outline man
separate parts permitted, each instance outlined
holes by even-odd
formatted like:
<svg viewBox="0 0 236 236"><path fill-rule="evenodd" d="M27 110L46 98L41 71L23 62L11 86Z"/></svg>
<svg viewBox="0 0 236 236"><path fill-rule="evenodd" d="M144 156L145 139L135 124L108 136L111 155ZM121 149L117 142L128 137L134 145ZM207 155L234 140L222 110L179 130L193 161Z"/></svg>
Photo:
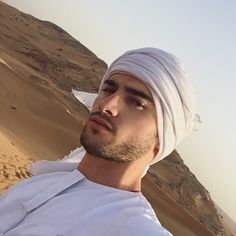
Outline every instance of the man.
<svg viewBox="0 0 236 236"><path fill-rule="evenodd" d="M57 164L52 164L46 171L20 183L0 198L0 235L12 236L31 235L45 235L108 236L171 235L168 231L162 227L150 205L141 193L141 180L150 165L160 160L169 154L176 146L180 140L192 130L195 116L194 99L191 85L186 76L178 59L171 54L156 48L145 48L128 51L111 64L104 76L97 96L92 107L91 114L85 126L81 136L81 143L85 150L82 160L72 168L68 166L68 159L60 162L59 169Z"/></svg>

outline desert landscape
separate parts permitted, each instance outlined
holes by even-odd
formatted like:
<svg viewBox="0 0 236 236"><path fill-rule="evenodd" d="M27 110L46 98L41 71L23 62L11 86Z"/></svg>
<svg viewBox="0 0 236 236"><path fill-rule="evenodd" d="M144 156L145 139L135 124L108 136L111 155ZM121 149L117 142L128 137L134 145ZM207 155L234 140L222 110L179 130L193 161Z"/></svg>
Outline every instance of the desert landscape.
<svg viewBox="0 0 236 236"><path fill-rule="evenodd" d="M28 168L31 163L41 159L52 160L60 159L67 155L74 149L80 146L79 139L82 128L89 114L87 109L75 99L71 93L72 89L92 92L96 92L101 79L107 67L106 63L62 29L50 22L42 21L11 7L0 1L0 131L0 194L4 193L9 187L23 179L31 177ZM209 193L184 163L176 149L170 156L153 166L143 180L142 187L143 192L155 210L162 224L176 236L210 236L215 235L236 236L236 230L235 223L214 203Z"/></svg>

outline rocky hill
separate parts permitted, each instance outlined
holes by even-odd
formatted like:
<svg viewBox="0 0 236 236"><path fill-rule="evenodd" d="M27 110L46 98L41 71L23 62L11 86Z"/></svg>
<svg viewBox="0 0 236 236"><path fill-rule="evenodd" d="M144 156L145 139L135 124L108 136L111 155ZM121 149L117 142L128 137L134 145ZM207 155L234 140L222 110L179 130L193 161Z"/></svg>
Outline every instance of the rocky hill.
<svg viewBox="0 0 236 236"><path fill-rule="evenodd" d="M29 163L38 159L46 159L53 160L61 158L79 145L79 137L83 124L89 112L71 94L71 88L86 91L97 91L99 83L106 69L107 65L92 52L62 29L50 22L39 20L5 4L0 2L0 134L0 143L1 147L0 156L0 189L1 193L14 183L30 176L26 168ZM152 167L143 182L143 192L153 205L163 224L177 235L231 235L224 233L221 218L217 212L209 193L199 182L184 163L175 150L170 156ZM179 225L185 225L186 231L181 231ZM176 232L190 232L184 234ZM171 210L166 213L167 208ZM174 221L179 221L178 225ZM193 230L193 224L196 230ZM163 199L162 205L160 203Z"/></svg>
<svg viewBox="0 0 236 236"><path fill-rule="evenodd" d="M176 150L166 158L156 165L153 166L149 171L152 181L156 184L174 200L178 203L195 218L198 220L214 233L216 235L222 235L223 230L219 215L211 198L209 193L201 183L197 179L195 176L184 163L179 155Z"/></svg>

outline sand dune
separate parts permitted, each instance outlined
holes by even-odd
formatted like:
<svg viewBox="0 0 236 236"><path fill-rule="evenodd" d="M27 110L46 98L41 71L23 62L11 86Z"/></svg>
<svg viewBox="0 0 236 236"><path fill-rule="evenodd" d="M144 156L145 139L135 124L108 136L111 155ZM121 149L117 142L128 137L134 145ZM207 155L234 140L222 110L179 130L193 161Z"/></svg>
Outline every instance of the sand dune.
<svg viewBox="0 0 236 236"><path fill-rule="evenodd" d="M50 91L43 90L30 83L23 80L15 73L4 64L0 63L1 78L0 83L0 122L1 126L18 137L30 146L32 150L36 152L41 158L48 159L55 159L60 158L68 151L79 145L79 137L81 126L72 115L55 100L50 95Z"/></svg>
<svg viewBox="0 0 236 236"><path fill-rule="evenodd" d="M4 192L8 187L24 178L29 177L27 169L30 163L39 159L45 159L52 160L61 158L71 150L79 145L79 138L81 130L81 124L74 118L72 113L67 111L69 110L63 106L51 95L50 90L46 90L39 87L34 84L24 80L20 74L14 70L15 66L20 67L22 63L11 57L4 52L0 52L0 73L1 77L0 82L0 169L1 173L0 178L0 194Z"/></svg>

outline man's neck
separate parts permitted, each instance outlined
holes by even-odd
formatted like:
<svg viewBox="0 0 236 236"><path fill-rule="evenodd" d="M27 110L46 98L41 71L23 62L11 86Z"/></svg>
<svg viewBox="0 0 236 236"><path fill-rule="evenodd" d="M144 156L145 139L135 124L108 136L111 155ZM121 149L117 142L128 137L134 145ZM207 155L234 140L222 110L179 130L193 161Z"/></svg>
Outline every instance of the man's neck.
<svg viewBox="0 0 236 236"><path fill-rule="evenodd" d="M88 179L93 182L119 189L128 191L137 192L141 192L141 182L140 171L142 174L142 170L137 169L138 165L132 162L120 162L108 160L93 156L87 153L86 153L84 157L78 166L78 170Z"/></svg>

